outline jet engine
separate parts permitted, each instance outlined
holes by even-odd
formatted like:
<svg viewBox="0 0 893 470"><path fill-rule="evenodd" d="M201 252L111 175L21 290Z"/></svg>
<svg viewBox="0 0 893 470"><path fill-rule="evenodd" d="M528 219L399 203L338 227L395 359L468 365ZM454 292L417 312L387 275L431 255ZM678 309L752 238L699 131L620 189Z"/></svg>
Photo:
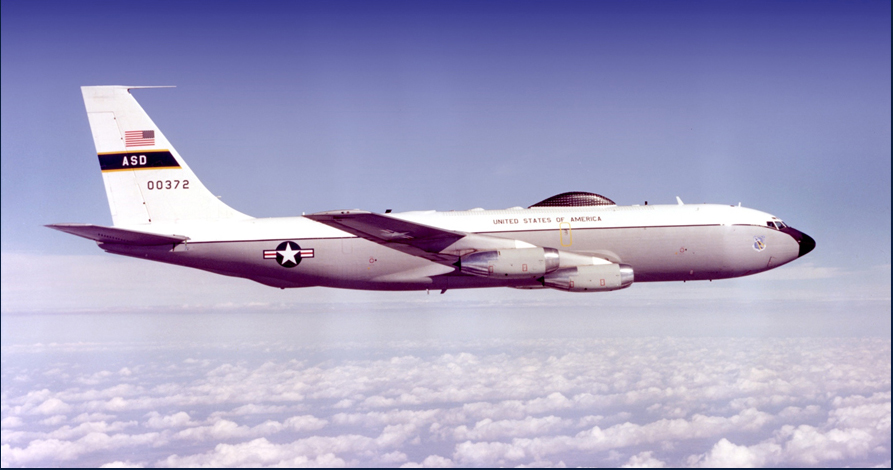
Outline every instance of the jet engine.
<svg viewBox="0 0 893 470"><path fill-rule="evenodd" d="M612 263L599 265L579 266L559 269L546 275L539 279L544 286L564 291L577 292L611 291L625 288L632 284L634 280L633 268L629 265Z"/></svg>
<svg viewBox="0 0 893 470"><path fill-rule="evenodd" d="M463 273L479 276L488 277L528 278L541 276L559 269L559 251L553 248L533 247L476 252L462 257L457 265Z"/></svg>

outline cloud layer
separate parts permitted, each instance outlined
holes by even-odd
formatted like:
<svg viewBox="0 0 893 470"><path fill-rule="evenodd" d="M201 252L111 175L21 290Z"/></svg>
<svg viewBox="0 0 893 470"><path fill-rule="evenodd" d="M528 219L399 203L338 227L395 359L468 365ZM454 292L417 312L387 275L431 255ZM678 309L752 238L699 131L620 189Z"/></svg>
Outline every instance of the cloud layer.
<svg viewBox="0 0 893 470"><path fill-rule="evenodd" d="M772 339L642 338L638 339L360 343L323 347L300 347L264 344L67 344L3 347L2 462L4 466L68 465L149 466L575 466L579 465L678 466L890 465L890 341L882 339Z"/></svg>

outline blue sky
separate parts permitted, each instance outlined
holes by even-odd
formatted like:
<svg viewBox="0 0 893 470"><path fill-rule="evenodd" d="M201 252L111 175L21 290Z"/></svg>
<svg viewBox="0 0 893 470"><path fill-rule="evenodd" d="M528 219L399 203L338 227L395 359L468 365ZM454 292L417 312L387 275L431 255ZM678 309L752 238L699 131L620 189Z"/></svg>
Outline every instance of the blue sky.
<svg viewBox="0 0 893 470"><path fill-rule="evenodd" d="M173 267L133 285L123 294L80 295L106 280L87 285L64 272L132 270L139 280L140 264L119 265L88 242L43 228L43 224L63 222L111 223L78 86L90 84L177 85L176 89L137 91L135 95L204 182L233 208L260 218L353 207L376 211L523 207L566 190L601 192L621 204L672 203L677 195L687 202L738 203L772 213L817 239L817 250L778 273L706 286L697 283L683 292L712 289L733 300L790 298L791 284L773 282L779 276L801 282L805 296L887 300L879 312L889 313L891 145L890 10L884 2L570 2L551 4L534 2L438 3L270 2L249 8L242 3L160 2L149 8L98 2L79 4L11 1L2 5L2 234L4 311L41 311L71 308L122 308L145 305L144 292L155 306L184 304L173 285L208 285L208 293L184 303L209 305L222 300L213 290L218 277ZM268 300L298 303L335 294L292 291L283 296L243 281L226 301L247 304ZM680 286L649 285L608 298L678 295Z"/></svg>
<svg viewBox="0 0 893 470"><path fill-rule="evenodd" d="M233 464L226 451L246 456L245 464L496 465L869 465L890 463L891 17L890 2L151 2L153 3L4 1L0 6L0 134L0 247L2 251L3 463L11 465L141 465ZM523 207L565 190L593 191L623 204L697 202L738 204L772 213L817 239L817 250L789 265L757 276L711 283L637 284L623 291L592 296L509 290L450 291L446 294L350 292L318 288L280 291L242 280L103 254L93 243L44 228L43 224L65 222L112 224L79 89L81 85L177 85L175 89L135 91L136 97L209 189L238 211L262 218L353 207L376 211ZM301 389L300 399L279 388L260 398L237 386L253 380ZM439 393L457 387L471 392L449 399ZM695 391L680 399L678 376ZM685 436L665 431L669 425L690 430ZM208 391L230 390L229 400ZM512 376L524 379L507 392ZM137 453L148 440L158 447Z"/></svg>

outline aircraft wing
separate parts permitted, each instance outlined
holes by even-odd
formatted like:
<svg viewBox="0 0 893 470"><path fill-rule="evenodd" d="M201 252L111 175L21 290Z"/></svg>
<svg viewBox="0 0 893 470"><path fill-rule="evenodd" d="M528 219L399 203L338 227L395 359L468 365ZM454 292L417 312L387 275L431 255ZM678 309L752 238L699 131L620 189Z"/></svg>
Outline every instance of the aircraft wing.
<svg viewBox="0 0 893 470"><path fill-rule="evenodd" d="M54 224L46 225L46 227L54 229L85 238L93 240L99 243L108 243L130 245L151 246L171 244L178 244L186 242L189 238L181 235L162 235L113 227L100 226L89 224L70 224Z"/></svg>
<svg viewBox="0 0 893 470"><path fill-rule="evenodd" d="M464 254L482 250L530 247L534 246L515 240L448 230L408 221L381 214L358 210L342 210L316 213L304 216L310 219L350 233L359 237L394 249L409 254L447 265L452 265Z"/></svg>

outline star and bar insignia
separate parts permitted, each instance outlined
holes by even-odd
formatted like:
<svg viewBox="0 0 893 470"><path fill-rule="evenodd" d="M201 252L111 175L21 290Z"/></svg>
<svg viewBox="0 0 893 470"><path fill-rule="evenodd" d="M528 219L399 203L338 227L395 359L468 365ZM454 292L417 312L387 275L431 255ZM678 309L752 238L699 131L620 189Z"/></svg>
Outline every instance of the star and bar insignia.
<svg viewBox="0 0 893 470"><path fill-rule="evenodd" d="M287 241L279 244L275 250L263 250L263 259L276 259L279 264L284 267L289 268L295 267L305 258L314 258L314 249L303 249L296 243L291 241Z"/></svg>

